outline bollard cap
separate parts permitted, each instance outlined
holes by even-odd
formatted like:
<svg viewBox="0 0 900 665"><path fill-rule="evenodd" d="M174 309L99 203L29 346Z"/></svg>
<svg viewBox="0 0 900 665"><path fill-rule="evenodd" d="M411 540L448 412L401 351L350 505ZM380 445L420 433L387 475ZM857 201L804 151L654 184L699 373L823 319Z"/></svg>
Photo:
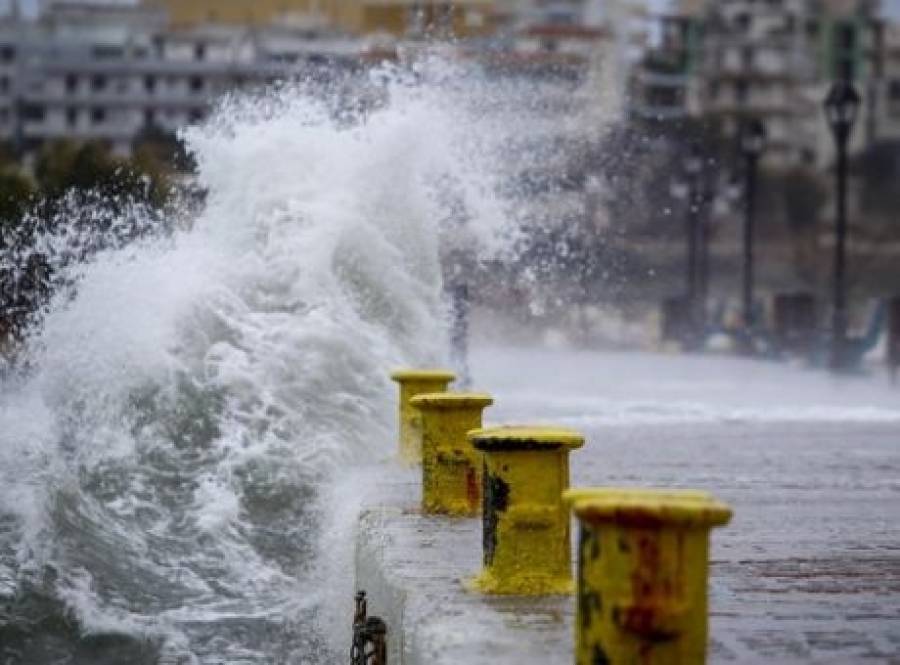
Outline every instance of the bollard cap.
<svg viewBox="0 0 900 665"><path fill-rule="evenodd" d="M492 405L494 400L490 395L485 393L443 392L439 393L426 393L415 396L410 400L410 404L420 409L443 410L483 408Z"/></svg>
<svg viewBox="0 0 900 665"><path fill-rule="evenodd" d="M500 451L552 450L562 448L576 449L582 446L584 442L584 437L576 431L564 428L537 426L506 426L473 430L468 433L468 438L476 449L488 452Z"/></svg>
<svg viewBox="0 0 900 665"><path fill-rule="evenodd" d="M400 369L391 373L390 378L394 381L401 383L409 381L453 381L456 377L455 373L447 369L435 368L429 368L425 369Z"/></svg>
<svg viewBox="0 0 900 665"><path fill-rule="evenodd" d="M563 500L571 504L578 519L591 524L611 523L637 527L656 527L664 525L676 525L688 527L712 527L725 525L731 520L732 509L722 502L715 500L710 493L698 490L628 488L601 488L575 488L563 492Z"/></svg>

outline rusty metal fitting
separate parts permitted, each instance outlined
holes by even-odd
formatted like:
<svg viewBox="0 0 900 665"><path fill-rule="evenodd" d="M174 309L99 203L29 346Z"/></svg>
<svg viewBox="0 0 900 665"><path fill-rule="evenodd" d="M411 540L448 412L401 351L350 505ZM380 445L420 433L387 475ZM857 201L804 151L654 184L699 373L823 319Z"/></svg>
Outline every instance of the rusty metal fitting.
<svg viewBox="0 0 900 665"><path fill-rule="evenodd" d="M410 399L422 393L430 393L445 392L450 382L455 379L455 374L449 370L439 369L409 369L396 371L391 374L391 379L399 384L399 456L402 462L411 466L422 462L421 424L421 413L410 404Z"/></svg>
<svg viewBox="0 0 900 665"><path fill-rule="evenodd" d="M574 590L571 572L570 522L568 511L561 498L569 483L569 452L584 445L584 438L573 430L549 427L503 427L478 430L468 433L474 448L484 453L483 500L483 569L469 586L484 593L528 595L567 594Z"/></svg>
<svg viewBox="0 0 900 665"><path fill-rule="evenodd" d="M430 514L445 514L455 516L475 516L481 511L481 484L482 454L475 450L467 438L467 432L482 427L482 413L485 408L493 403L491 396L483 393L422 393L409 401L421 412L422 432L423 512Z"/></svg>
<svg viewBox="0 0 900 665"><path fill-rule="evenodd" d="M563 494L579 519L577 615L576 620L576 664L583 665L598 663L645 663L649 665L698 665L705 662L707 641L707 589L710 529L729 523L732 510L706 492L691 490L662 490L611 488L576 488Z"/></svg>
<svg viewBox="0 0 900 665"><path fill-rule="evenodd" d="M355 609L352 629L353 633L350 659L351 665L387 665L387 625L381 618L373 616L367 616L367 603L365 591L358 591L355 597Z"/></svg>

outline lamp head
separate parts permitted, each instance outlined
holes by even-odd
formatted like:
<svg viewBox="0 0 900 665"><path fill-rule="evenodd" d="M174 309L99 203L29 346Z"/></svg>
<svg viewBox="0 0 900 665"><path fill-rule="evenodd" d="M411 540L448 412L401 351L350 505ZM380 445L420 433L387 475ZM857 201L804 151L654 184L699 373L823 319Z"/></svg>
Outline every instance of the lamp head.
<svg viewBox="0 0 900 665"><path fill-rule="evenodd" d="M848 80L839 80L833 84L824 101L825 114L833 133L839 137L848 133L852 127L858 115L862 100L852 83Z"/></svg>
<svg viewBox="0 0 900 665"><path fill-rule="evenodd" d="M766 130L765 126L761 120L757 118L753 118L744 122L740 135L740 147L745 156L752 157L757 157L761 154L765 147L766 139Z"/></svg>

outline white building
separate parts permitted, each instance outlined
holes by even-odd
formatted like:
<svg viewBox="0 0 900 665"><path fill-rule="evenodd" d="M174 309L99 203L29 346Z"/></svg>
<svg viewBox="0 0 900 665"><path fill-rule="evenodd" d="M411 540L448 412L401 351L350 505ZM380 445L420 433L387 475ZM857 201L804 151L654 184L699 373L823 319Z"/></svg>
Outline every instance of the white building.
<svg viewBox="0 0 900 665"><path fill-rule="evenodd" d="M136 136L149 127L169 132L205 117L213 101L226 91L259 86L294 76L325 61L337 61L350 67L358 61L363 43L298 27L245 28L213 26L187 31L170 30L165 14L147 8L68 4L49 7L38 20L23 20L14 16L0 23L0 137L27 152L55 138L108 141L117 153L128 153Z"/></svg>

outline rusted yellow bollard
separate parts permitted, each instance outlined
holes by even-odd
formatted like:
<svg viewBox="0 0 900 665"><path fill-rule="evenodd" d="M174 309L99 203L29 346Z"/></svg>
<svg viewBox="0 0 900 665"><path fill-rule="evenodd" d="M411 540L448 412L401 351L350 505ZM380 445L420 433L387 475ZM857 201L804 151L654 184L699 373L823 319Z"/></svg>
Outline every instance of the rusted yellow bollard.
<svg viewBox="0 0 900 665"><path fill-rule="evenodd" d="M583 445L583 436L568 429L540 427L506 427L478 430L468 433L474 447L484 453L483 504L483 570L470 586L485 593L534 595L571 593L574 589L571 573L570 521L567 507L562 503L562 493L569 485L569 451Z"/></svg>
<svg viewBox="0 0 900 665"><path fill-rule="evenodd" d="M467 432L482 427L482 411L494 401L489 395L478 393L447 393L423 393L411 399L411 404L420 410L422 418L423 508L424 513L463 516L477 515L481 508L481 453L476 451L467 438Z"/></svg>
<svg viewBox="0 0 900 665"><path fill-rule="evenodd" d="M601 488L579 489L564 494L580 521L578 561L578 601L576 621L576 664L587 665L602 662L613 665L637 663L649 665L689 665L705 663L707 640L707 586L709 555L709 532L714 527L727 524L732 514L731 509L705 492L695 491Z"/></svg>
<svg viewBox="0 0 900 665"><path fill-rule="evenodd" d="M419 410L410 404L410 399L418 394L444 392L455 377L453 372L441 369L411 369L394 371L390 377L399 384L399 453L401 461L410 465L421 463L421 416Z"/></svg>

